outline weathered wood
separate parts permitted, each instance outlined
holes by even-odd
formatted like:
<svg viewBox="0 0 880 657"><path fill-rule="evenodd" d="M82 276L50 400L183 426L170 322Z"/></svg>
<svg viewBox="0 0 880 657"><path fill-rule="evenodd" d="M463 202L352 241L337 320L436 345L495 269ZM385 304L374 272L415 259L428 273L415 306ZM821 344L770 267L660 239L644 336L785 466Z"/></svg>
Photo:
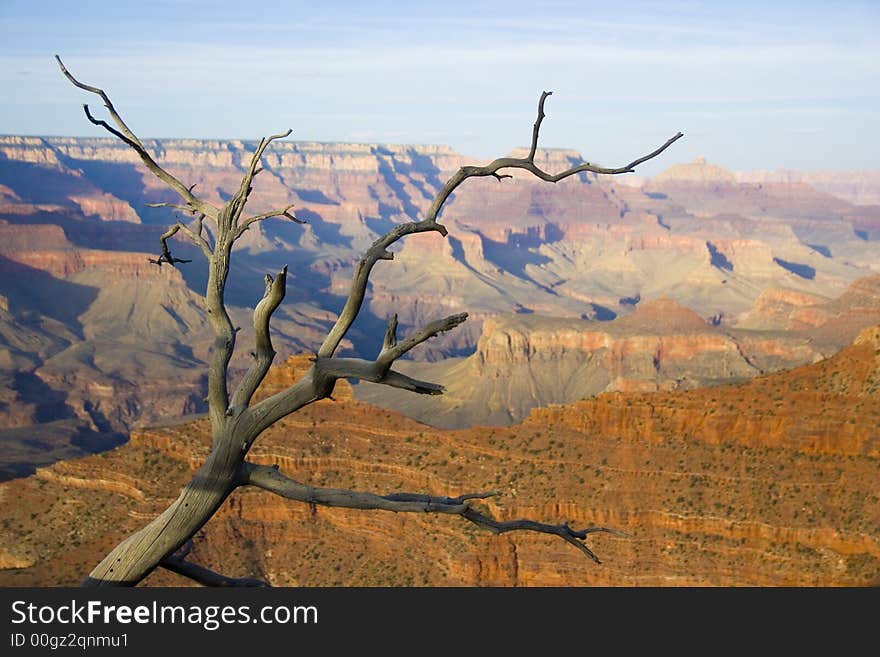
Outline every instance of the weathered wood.
<svg viewBox="0 0 880 657"><path fill-rule="evenodd" d="M149 170L180 195L185 204L158 204L197 214L195 231L178 222L160 238L162 253L154 262L181 263L186 261L173 257L167 242L180 231L199 247L210 265L204 301L215 340L208 370L208 401L213 443L209 456L176 500L159 516L111 550L82 584L89 586L134 586L159 566L208 585L265 585L261 580L231 578L187 561L178 553L207 522L238 486L257 486L291 500L328 506L407 512L455 514L492 532L531 531L559 536L599 562L584 542L591 532L624 533L601 527L573 530L566 524L547 524L524 519L500 521L474 508L469 502L495 493L472 493L453 498L407 493L383 495L340 489L316 488L285 477L275 468L247 463L246 455L260 434L279 420L305 406L330 395L338 378L356 378L426 394L442 394L442 385L417 380L391 369L394 362L419 344L466 321L466 312L432 322L402 340L397 339L397 317L391 317L380 352L374 361L333 356L361 310L372 269L379 260L394 260L389 247L407 235L427 232L448 233L436 219L452 192L468 178L492 176L499 180L511 177L498 171L511 168L526 170L544 181L555 182L584 171L612 174L631 172L639 164L660 154L682 135L678 133L658 149L622 167L608 169L587 162L557 174L544 173L534 162L547 92L541 94L528 157L500 158L483 167L461 167L437 193L423 220L397 225L375 241L358 261L345 305L313 359L313 365L295 384L255 404L251 400L275 358L270 335L270 319L286 295L286 266L274 278L267 274L265 293L254 310L255 360L229 399L228 365L236 347L236 334L225 305L225 291L233 245L251 225L277 215L301 223L290 211L293 205L241 219L263 154L272 141L289 136L291 130L263 139L253 154L237 191L221 209L207 203L155 161L137 136L129 129L103 90L77 81L56 56L63 75L76 87L100 96L117 128L93 117L85 105L86 117L130 146ZM216 224L213 247L201 234L205 217Z"/></svg>
<svg viewBox="0 0 880 657"><path fill-rule="evenodd" d="M589 527L582 530L574 530L565 523L554 525L523 519L500 521L470 505L470 500L487 498L498 494L494 492L465 494L454 498L410 493L396 493L382 496L367 492L309 486L283 475L276 466L267 466L244 463L242 469L242 480L246 483L274 493L285 498L316 505L364 510L380 510L397 512L455 514L497 534L513 531L527 531L555 535L574 545L597 563L601 563L597 557L583 542L590 533L604 532L627 537L626 532L602 527Z"/></svg>
<svg viewBox="0 0 880 657"><path fill-rule="evenodd" d="M235 417L250 405L251 400L259 385L265 377L273 361L276 354L272 345L269 326L271 317L286 295L286 288L287 266L285 265L273 280L272 275L266 274L266 286L264 296L255 308L253 322L255 337L255 350L253 354L254 362L244 376L233 396L227 414Z"/></svg>
<svg viewBox="0 0 880 657"><path fill-rule="evenodd" d="M171 556L162 561L160 566L170 571L188 578L206 586L219 587L269 587L270 584L262 580L254 578L234 578L226 576L199 565L175 556Z"/></svg>

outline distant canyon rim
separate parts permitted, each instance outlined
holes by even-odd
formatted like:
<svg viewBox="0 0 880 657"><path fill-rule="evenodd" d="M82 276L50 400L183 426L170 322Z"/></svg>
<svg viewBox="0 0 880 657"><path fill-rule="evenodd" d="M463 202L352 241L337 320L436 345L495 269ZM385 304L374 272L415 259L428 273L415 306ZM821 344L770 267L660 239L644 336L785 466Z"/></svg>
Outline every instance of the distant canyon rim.
<svg viewBox="0 0 880 657"><path fill-rule="evenodd" d="M604 391L672 391L736 381L821 360L849 344L862 328L880 322L880 172L731 172L702 158L648 178L583 175L554 186L528 179L468 181L443 212L450 236L413 236L374 275L366 312L347 346L349 353L373 354L388 316L396 311L404 329L452 312L470 312L468 323L421 348L410 367L448 386L446 397L414 400L356 385L355 396L445 428L520 421L536 406L574 401ZM40 465L119 444L130 430L203 410L205 361L211 347L200 297L206 274L201 256L185 242L174 242L175 254L194 261L176 268L152 266L162 230L175 219L172 211L147 206L175 199L139 165L125 145L110 139L6 136L0 138L0 431L4 444L3 477L25 474ZM390 225L418 218L441 183L467 159L445 146L283 142L272 144L250 208L256 212L293 202L304 226L278 219L251 228L238 253L227 293L246 342L249 311L262 294L262 274L290 265L289 294L272 325L280 358L312 350L336 315L359 253ZM256 144L240 141L161 140L150 143L161 163L212 201L220 202L240 177L242 162ZM574 150L545 149L537 154L544 169L561 170L582 159ZM241 371L247 354L233 364Z"/></svg>

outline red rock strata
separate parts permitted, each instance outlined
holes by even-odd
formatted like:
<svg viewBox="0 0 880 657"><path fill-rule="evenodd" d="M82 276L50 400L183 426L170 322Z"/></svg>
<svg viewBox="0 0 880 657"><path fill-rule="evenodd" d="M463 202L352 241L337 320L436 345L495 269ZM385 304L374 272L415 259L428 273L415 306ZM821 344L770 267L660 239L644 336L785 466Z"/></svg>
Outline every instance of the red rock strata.
<svg viewBox="0 0 880 657"><path fill-rule="evenodd" d="M685 392L644 394L609 393L579 403L534 411L525 422L511 427L440 431L348 398L347 386L340 383L336 402L322 401L279 423L259 440L252 457L314 484L383 491L408 490L447 494L498 488L502 494L487 504L501 518L528 516L556 522L610 525L630 532L632 539L598 535L590 543L605 562L597 566L560 540L538 534L490 535L457 518L328 509L290 503L259 491L240 490L196 538L192 559L231 574L262 576L277 585L787 585L862 585L880 582L880 502L876 485L880 460L880 329L865 330L851 347L823 362L741 384ZM204 456L208 444L207 425L201 421L135 432L129 444L105 454L57 464L0 487L8 511L0 545L2 585L74 584L114 542L162 510ZM267 388L287 385L305 363L296 361L273 373ZM169 573L156 572L149 584L187 584Z"/></svg>

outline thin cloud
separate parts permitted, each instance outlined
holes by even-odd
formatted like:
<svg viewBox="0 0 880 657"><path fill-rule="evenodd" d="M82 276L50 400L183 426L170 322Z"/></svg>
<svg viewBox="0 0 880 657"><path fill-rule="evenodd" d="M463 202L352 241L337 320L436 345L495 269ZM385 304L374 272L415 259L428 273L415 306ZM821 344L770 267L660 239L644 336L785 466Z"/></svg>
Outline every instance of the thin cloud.
<svg viewBox="0 0 880 657"><path fill-rule="evenodd" d="M546 145L589 147L591 152L616 154L647 144L681 128L694 141L698 130L712 136L715 161L740 158L742 139L750 139L759 123L773 125L752 147L809 159L822 151L785 143L793 116L807 125L840 124L818 135L829 150L835 138L848 149L848 159L877 162L870 148L880 131L880 48L874 36L880 27L880 10L876 4L789 2L728 6L724 3L633 2L619 8L596 2L519 2L371 3L369 12L354 3L270 3L252 0L244 17L238 3L159 1L145 7L132 3L84 2L76 13L62 16L45 2L4 0L3 17L10 29L0 57L0 84L17 91L0 100L3 130L32 134L58 133L81 134L88 129L78 108L85 96L62 79L50 55L57 51L82 80L105 87L143 135L254 136L279 125L295 127L295 138L331 141L372 134L376 141L444 142L471 154L493 156L527 140L539 91L553 90L543 134Z"/></svg>

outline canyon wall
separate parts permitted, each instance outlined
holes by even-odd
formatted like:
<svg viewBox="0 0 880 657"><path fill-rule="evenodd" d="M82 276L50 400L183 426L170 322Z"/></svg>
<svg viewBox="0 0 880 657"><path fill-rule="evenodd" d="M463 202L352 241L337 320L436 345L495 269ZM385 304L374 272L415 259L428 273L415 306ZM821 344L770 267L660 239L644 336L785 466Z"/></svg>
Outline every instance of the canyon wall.
<svg viewBox="0 0 880 657"><path fill-rule="evenodd" d="M467 311L471 321L414 351L420 362L479 356L484 346L496 354L490 335L517 318L556 317L581 330L581 322L627 317L642 304L668 299L714 326L763 334L735 340L708 333L702 344L677 345L675 336L606 338L601 357L591 350L551 346L556 330L515 329L509 339L540 342L520 379L528 384L485 405L484 415L468 414L468 421L512 421L537 404L564 401L603 390L682 388L741 377L805 362L842 346L853 331L873 321L872 310L848 315L813 304L785 305L774 290L805 299L833 300L879 269L880 209L822 191L802 177L750 180L701 159L632 186L618 178L582 175L551 186L517 173L511 180L470 180L455 193L441 215L451 235L417 235L397 247L394 261L377 264L364 314L342 347L348 354L373 355L389 315L398 313L402 333L442 315ZM193 261L177 268L152 266L161 233L176 218L173 210L152 208L148 204L174 202L176 196L142 167L128 147L112 139L1 136L0 149L0 432L31 426L48 439L70 430L65 449L85 436L121 436L140 424L203 408L205 364L211 341L199 302L207 274L201 254L184 240L171 240L175 256ZM249 230L236 253L226 296L244 348L232 363L233 380L246 365L251 309L262 294L263 275L289 265L288 297L275 316L273 338L281 357L317 347L340 307L360 252L391 226L420 217L447 176L470 160L443 146L278 142L268 152L248 209L256 213L293 203L305 226L274 218ZM236 187L256 141L146 140L159 162L213 203L221 204ZM581 160L577 151L549 149L537 152L541 166L558 171ZM469 359L466 374L504 379L507 365L490 356L476 371ZM825 329L810 346L794 345L781 333L810 326ZM43 460L46 450L25 448L17 433L2 433L3 443ZM588 334L615 331L591 324ZM448 361L441 368L465 367Z"/></svg>
<svg viewBox="0 0 880 657"><path fill-rule="evenodd" d="M576 526L601 525L625 530L631 538L597 534L588 543L604 562L598 566L555 536L521 533L492 536L456 517L330 509L294 503L252 489L238 491L197 536L190 559L233 576L260 576L279 586L645 586L829 586L876 585L880 580L880 501L875 490L880 454L880 326L862 332L853 344L829 359L791 371L766 375L745 383L671 393L608 393L578 403L535 410L524 422L508 427L442 431L351 399L344 384L336 401L323 400L280 422L258 440L250 457L311 484L383 492L406 491L448 495L495 488L500 494L486 501L487 510L504 519L527 517ZM0 484L0 500L11 500L0 541L0 585L74 585L118 540L162 511L206 455L210 440L206 420L138 430L129 443L110 452L40 468L34 476ZM308 364L305 356L272 373L263 395L294 381ZM190 585L167 571L156 571L147 585Z"/></svg>
<svg viewBox="0 0 880 657"><path fill-rule="evenodd" d="M863 327L880 322L880 275L856 281L842 297L832 300L788 290L767 289L735 328L708 322L694 312L667 298L641 302L633 313L608 321L567 319L518 314L485 318L474 354L437 364L402 362L398 368L413 376L438 382L446 388L445 395L433 397L411 395L378 384L362 383L355 388L357 398L402 412L422 422L445 428L459 428L478 423L507 424L524 419L532 409L550 404L569 403L607 391L647 392L685 390L744 380L814 362L834 353L853 340Z"/></svg>

